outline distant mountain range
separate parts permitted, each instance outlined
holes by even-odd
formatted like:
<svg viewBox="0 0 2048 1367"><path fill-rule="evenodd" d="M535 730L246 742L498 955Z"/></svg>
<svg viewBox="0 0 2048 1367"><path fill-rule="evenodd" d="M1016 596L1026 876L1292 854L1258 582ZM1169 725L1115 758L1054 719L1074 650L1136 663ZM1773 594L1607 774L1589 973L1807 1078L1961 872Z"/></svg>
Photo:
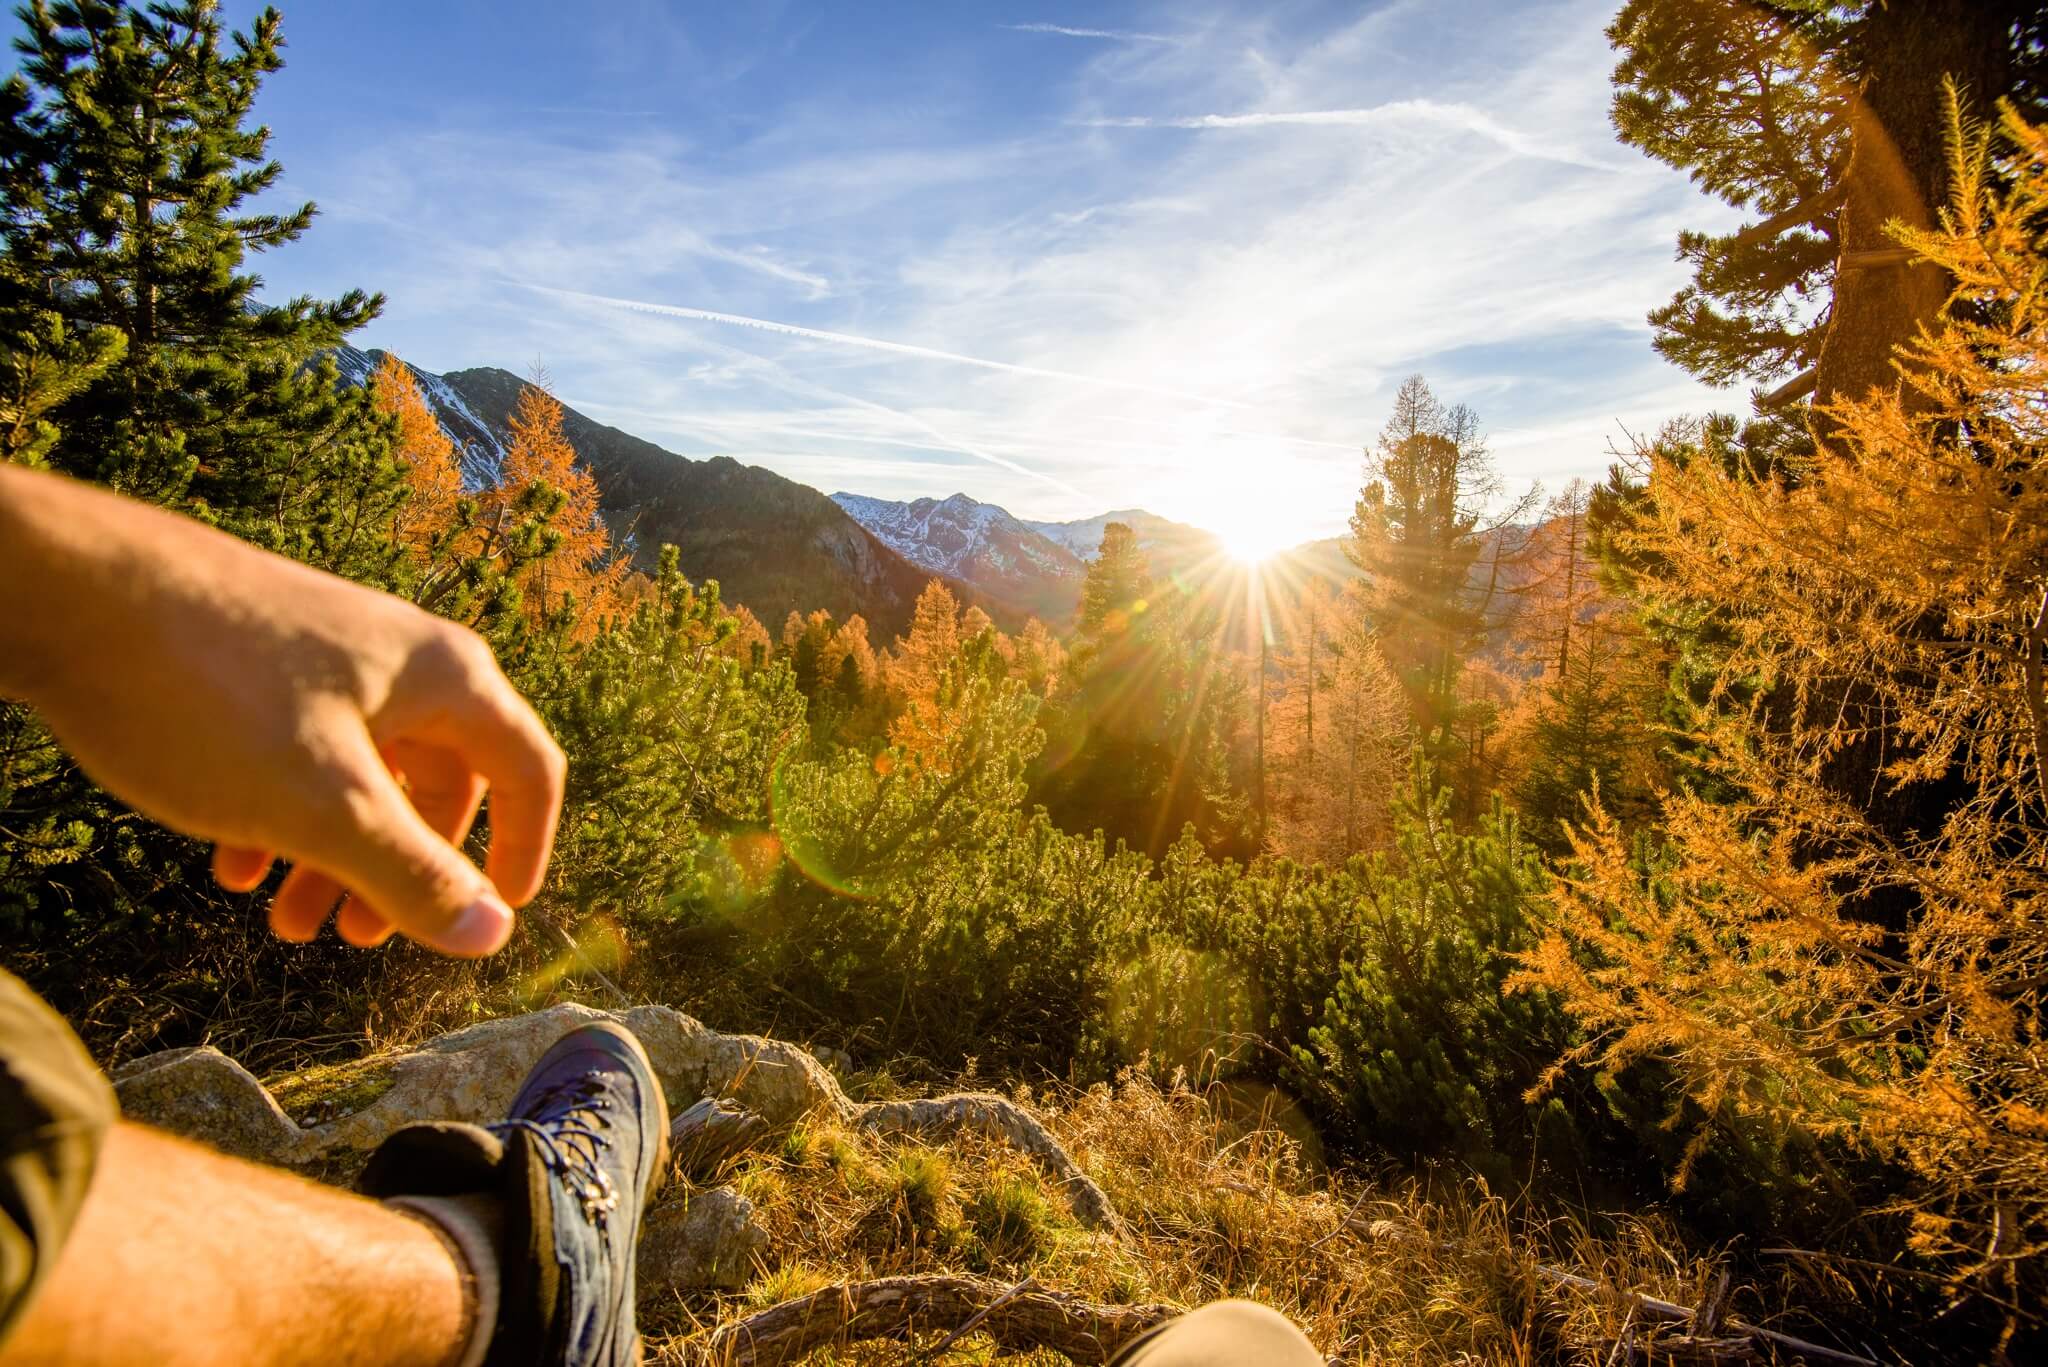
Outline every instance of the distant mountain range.
<svg viewBox="0 0 2048 1367"><path fill-rule="evenodd" d="M788 612L824 608L841 620L856 612L867 618L878 641L906 631L915 601L933 575L888 547L820 492L768 470L722 457L695 461L564 407L564 433L600 485L603 516L643 569L651 569L663 543L677 545L683 570L693 580L717 579L726 601L746 604L774 634ZM504 456L509 418L525 381L503 369L487 367L437 374L409 367L440 422L457 446L466 479L474 488L495 480ZM335 358L345 380L360 384L375 372L383 353L341 347ZM970 602L982 602L982 595L962 582L955 590Z"/></svg>
<svg viewBox="0 0 2048 1367"><path fill-rule="evenodd" d="M1087 563L1096 557L1106 525L1116 522L1132 527L1155 582L1175 584L1192 597L1198 617L1228 624L1243 614L1249 570L1229 558L1214 534L1138 509L1119 510L1069 522L1028 521L963 494L900 503L841 491L831 498L875 536L912 563L977 589L1012 612L1035 616L1060 629L1074 625ZM1357 576L1343 554L1340 538L1309 542L1272 558L1266 568L1266 592L1290 599L1308 579L1337 585ZM1250 628L1242 627L1228 636L1237 645Z"/></svg>
<svg viewBox="0 0 2048 1367"><path fill-rule="evenodd" d="M1136 535L1139 547L1158 569L1190 558L1201 559L1220 553L1220 543L1212 533L1138 509L1124 509L1070 522L1027 522L1022 524L1066 547L1087 561L1096 558L1106 526L1114 522L1129 526Z"/></svg>
<svg viewBox="0 0 2048 1367"><path fill-rule="evenodd" d="M823 608L842 620L856 612L867 619L878 644L906 631L916 598L935 576L1011 631L1033 616L1062 631L1077 619L1081 583L1109 522L1132 526L1156 580L1176 582L1197 598L1201 612L1226 621L1243 598L1244 570L1228 561L1214 535L1137 508L1067 522L1028 521L965 495L898 502L843 491L829 496L768 470L723 457L693 460L564 406L564 433L601 488L601 510L616 539L643 569L651 569L664 543L678 546L683 570L693 580L717 579L727 601L745 604L775 633L788 613ZM408 367L456 448L467 485L477 489L497 480L504 459L511 413L526 382L509 371L488 366L438 374ZM1309 543L1279 558L1295 577L1340 581L1353 575L1333 541ZM333 354L345 381L365 384L384 354L344 347Z"/></svg>

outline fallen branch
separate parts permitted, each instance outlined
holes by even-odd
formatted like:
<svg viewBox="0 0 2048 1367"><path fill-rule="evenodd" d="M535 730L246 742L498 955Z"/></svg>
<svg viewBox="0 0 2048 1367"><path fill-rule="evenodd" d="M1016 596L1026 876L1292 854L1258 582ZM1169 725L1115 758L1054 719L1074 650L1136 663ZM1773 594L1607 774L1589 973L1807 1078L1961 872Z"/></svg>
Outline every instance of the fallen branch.
<svg viewBox="0 0 2048 1367"><path fill-rule="evenodd" d="M670 1128L670 1150L676 1168L699 1182L712 1176L727 1159L760 1143L771 1130L766 1120L758 1114L716 1097L703 1098L677 1115Z"/></svg>
<svg viewBox="0 0 2048 1367"><path fill-rule="evenodd" d="M782 1367L828 1345L880 1339L907 1339L919 1333L954 1331L970 1325L1006 1354L1047 1349L1079 1364L1105 1364L1125 1343L1181 1311L1163 1304L1109 1305L1085 1301L1071 1294L1031 1289L965 1275L920 1275L839 1284L773 1306L666 1348L665 1359L689 1367Z"/></svg>
<svg viewBox="0 0 2048 1367"><path fill-rule="evenodd" d="M1671 1323L1693 1323L1700 1313L1695 1309L1641 1293L1620 1291L1595 1280L1538 1263L1533 1270L1540 1276L1554 1283L1597 1294L1623 1297L1629 1304L1632 1312ZM1732 1316L1720 1321L1718 1331L1728 1336L1767 1343L1788 1354L1812 1361L1841 1364L1845 1367L1879 1367L1873 1359L1812 1343L1794 1336L1755 1326Z"/></svg>

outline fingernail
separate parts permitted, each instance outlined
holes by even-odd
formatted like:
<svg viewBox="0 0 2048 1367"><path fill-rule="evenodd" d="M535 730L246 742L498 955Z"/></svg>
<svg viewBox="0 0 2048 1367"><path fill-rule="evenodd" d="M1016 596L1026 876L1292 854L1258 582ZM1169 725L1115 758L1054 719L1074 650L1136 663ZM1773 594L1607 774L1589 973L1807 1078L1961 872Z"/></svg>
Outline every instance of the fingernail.
<svg viewBox="0 0 2048 1367"><path fill-rule="evenodd" d="M443 952L466 957L482 957L495 952L509 940L513 924L513 914L507 905L495 895L485 894L467 906L437 939Z"/></svg>

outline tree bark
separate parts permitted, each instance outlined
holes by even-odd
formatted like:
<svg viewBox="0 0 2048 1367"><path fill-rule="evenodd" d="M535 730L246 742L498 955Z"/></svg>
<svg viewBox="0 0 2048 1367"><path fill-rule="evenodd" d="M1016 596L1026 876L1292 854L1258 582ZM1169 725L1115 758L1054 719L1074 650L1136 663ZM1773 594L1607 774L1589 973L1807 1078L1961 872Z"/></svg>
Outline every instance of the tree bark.
<svg viewBox="0 0 2048 1367"><path fill-rule="evenodd" d="M956 1274L893 1277L835 1285L747 1316L669 1350L669 1359L695 1367L783 1367L822 1347L864 1340L908 1338L919 1332L956 1331L970 1324L1006 1353L1049 1349L1081 1364L1105 1364L1127 1341L1181 1312L1164 1304L1110 1305L1087 1302L1070 1294L1018 1288L983 1278Z"/></svg>
<svg viewBox="0 0 2048 1367"><path fill-rule="evenodd" d="M1980 114L2012 83L2011 34L2019 0L1878 0L1865 23L1860 91L1851 100L1851 151L1839 224L1839 254L1829 326L1817 361L1814 391L1815 437L1825 442L1835 434L1825 408L1895 382L1894 348L1909 341L1938 315L1952 285L1945 272L1930 264L1898 258L1886 225L1895 220L1913 228L1929 228L1950 180L1944 136L1944 80L1954 78Z"/></svg>

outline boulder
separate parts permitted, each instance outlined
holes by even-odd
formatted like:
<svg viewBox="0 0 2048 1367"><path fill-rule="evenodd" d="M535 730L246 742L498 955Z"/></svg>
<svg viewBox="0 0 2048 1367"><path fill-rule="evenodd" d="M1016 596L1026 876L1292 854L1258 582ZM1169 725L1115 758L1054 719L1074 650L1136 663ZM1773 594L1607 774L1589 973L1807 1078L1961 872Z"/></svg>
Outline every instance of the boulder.
<svg viewBox="0 0 2048 1367"><path fill-rule="evenodd" d="M259 1081L240 1064L209 1045L168 1051L137 1060L117 1072L114 1087L124 1116L203 1141L232 1155L268 1163L295 1162L306 1138Z"/></svg>
<svg viewBox="0 0 2048 1367"><path fill-rule="evenodd" d="M535 1060L563 1034L589 1021L613 1019L632 1031L646 1049L675 1115L689 1115L701 1098L725 1099L733 1105L699 1114L707 1124L721 1110L752 1113L719 1118L736 1145L813 1115L877 1133L940 1136L969 1131L1006 1141L1023 1151L1060 1184L1084 1225L1114 1233L1122 1227L1108 1198L1032 1114L1006 1097L972 1093L920 1100L859 1104L849 1098L826 1066L800 1045L757 1036L716 1032L670 1007L648 1005L613 1014L573 1003L483 1023L444 1035L393 1061L358 1110L303 1127L293 1122L254 1076L212 1048L177 1050L139 1060L116 1078L125 1113L246 1157L274 1163L305 1165L366 1154L403 1125L436 1120L490 1121L503 1116Z"/></svg>

